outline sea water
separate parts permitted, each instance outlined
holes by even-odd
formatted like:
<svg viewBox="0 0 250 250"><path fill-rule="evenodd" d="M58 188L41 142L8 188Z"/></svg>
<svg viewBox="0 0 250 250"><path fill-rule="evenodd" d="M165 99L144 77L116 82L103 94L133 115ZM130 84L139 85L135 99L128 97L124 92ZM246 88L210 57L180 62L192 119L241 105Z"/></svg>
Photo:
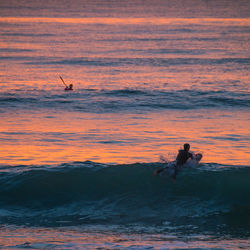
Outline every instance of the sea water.
<svg viewBox="0 0 250 250"><path fill-rule="evenodd" d="M250 25L248 1L190 1L137 0L133 1L20 1L0 2L0 116L0 248L64 249L249 249L250 212L249 185L249 141L249 41ZM166 166L159 161L163 156L168 161L174 160L178 151L186 141L191 144L191 151L204 154L200 164L197 168L184 169L180 172L175 183L171 180L153 176L154 170ZM60 75L67 84L73 84L74 91L65 91Z"/></svg>

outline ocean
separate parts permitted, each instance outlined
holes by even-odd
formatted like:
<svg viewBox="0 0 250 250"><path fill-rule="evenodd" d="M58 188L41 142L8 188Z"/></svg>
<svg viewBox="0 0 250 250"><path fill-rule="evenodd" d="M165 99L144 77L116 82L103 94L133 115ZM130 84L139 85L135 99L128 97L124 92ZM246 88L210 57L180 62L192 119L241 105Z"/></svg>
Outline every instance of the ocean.
<svg viewBox="0 0 250 250"><path fill-rule="evenodd" d="M111 0L75 1L34 1L15 0L0 2L0 145L0 249L240 249L250 249L250 205L249 192L250 188L249 111L250 103L249 74L250 6L249 1L231 1L137 0L117 1ZM173 161L184 143L190 143L192 152L204 154L199 166L182 168L175 183L170 179L152 175L155 170L166 166L166 162ZM73 91L66 91L60 75L67 85L73 84Z"/></svg>

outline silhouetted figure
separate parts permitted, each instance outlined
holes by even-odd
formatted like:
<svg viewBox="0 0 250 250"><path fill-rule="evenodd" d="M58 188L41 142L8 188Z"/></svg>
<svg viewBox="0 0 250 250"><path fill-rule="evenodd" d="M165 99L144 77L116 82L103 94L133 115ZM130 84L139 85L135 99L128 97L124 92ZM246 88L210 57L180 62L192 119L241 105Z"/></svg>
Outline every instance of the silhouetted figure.
<svg viewBox="0 0 250 250"><path fill-rule="evenodd" d="M64 90L66 91L73 90L73 84L68 85L70 86L66 86Z"/></svg>
<svg viewBox="0 0 250 250"><path fill-rule="evenodd" d="M184 143L184 149L179 150L179 152L176 158L176 163L174 165L174 172L172 176L172 177L175 182L176 178L176 177L182 166L186 163L189 158L193 159L193 155L189 152L190 148L190 145L186 143L185 145ZM154 172L154 175L156 175L162 172L169 167L164 167L166 168L159 169ZM201 156L199 159L201 159L202 155Z"/></svg>
<svg viewBox="0 0 250 250"><path fill-rule="evenodd" d="M73 90L73 84L69 84L69 86L66 84L61 76L59 76L63 84L66 86L64 90L66 91Z"/></svg>
<svg viewBox="0 0 250 250"><path fill-rule="evenodd" d="M189 158L193 159L193 155L189 152L190 148L190 146L187 142L185 145L184 143L184 149L179 150L179 152L176 158L175 171L173 177L174 180L176 180L176 177L179 171L181 166L185 164Z"/></svg>

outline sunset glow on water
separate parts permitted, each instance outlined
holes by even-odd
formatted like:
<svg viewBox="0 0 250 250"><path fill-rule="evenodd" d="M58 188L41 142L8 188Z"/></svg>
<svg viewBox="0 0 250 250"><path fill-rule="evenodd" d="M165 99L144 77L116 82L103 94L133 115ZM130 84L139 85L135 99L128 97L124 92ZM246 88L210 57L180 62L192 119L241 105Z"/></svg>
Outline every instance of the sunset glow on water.
<svg viewBox="0 0 250 250"><path fill-rule="evenodd" d="M206 114L206 118L200 111L197 115L194 111L162 112L158 114L97 114L61 113L36 113L31 115L27 113L23 114L15 114L15 119L19 119L19 123L15 124L12 117L7 117L2 123L2 138L1 157L2 161L11 164L19 164L25 162L29 164L55 163L89 160L108 163L158 162L160 155L165 155L169 160L173 160L182 143L187 141L191 143L193 152L203 152L206 162L229 164L233 162L236 164L245 165L249 163L249 148L246 142L249 136L248 129L247 112L241 112L233 117L231 111L218 112L214 111ZM242 134L235 136L235 129ZM200 120L198 124L196 119ZM198 141L195 136L199 137Z"/></svg>
<svg viewBox="0 0 250 250"><path fill-rule="evenodd" d="M249 245L249 164L250 160L249 107L249 46L250 32L249 1L223 1L146 0L124 1L25 1L13 0L0 3L0 167L0 248L69 249L190 249L247 249ZM169 168L184 143L190 143L192 153L203 153L200 164L182 169L177 176L177 181L153 175L156 169ZM73 91L64 91L65 85L73 84Z"/></svg>
<svg viewBox="0 0 250 250"><path fill-rule="evenodd" d="M225 32L228 28L245 30L249 25L249 18L154 18L70 18L2 17L0 20L3 24L1 43L2 51L2 95L12 98L16 94L20 97L4 109L4 119L1 125L2 133L1 162L9 164L24 164L56 163L78 160L96 160L108 163L156 162L160 154L174 155L184 142L192 142L194 149L205 153L204 161L211 162L246 165L249 161L249 153L247 144L249 123L247 110L238 109L225 99L225 104L220 107L220 103L206 103L212 109L204 110L206 104L204 98L220 98L224 90L245 95L249 93L249 85L248 72L245 67L247 61L248 39L247 33L235 33L233 38ZM59 73L66 77L66 82L74 83L75 89L74 93L64 93ZM117 90L133 90L127 95L101 93ZM119 101L123 105L128 105L128 109L112 110L112 105L119 105ZM240 60L245 60L240 68L232 66ZM190 91L188 95L181 100L182 91ZM45 99L45 105L37 103L37 98ZM163 95L173 92L180 94L173 96ZM148 92L144 103L143 91ZM192 103L192 97L195 101L199 97L198 104ZM101 102L105 100L111 100L108 104ZM157 92L161 100L157 103ZM53 99L59 103L53 106ZM199 102L203 109L199 110ZM213 97L214 92L218 97Z"/></svg>

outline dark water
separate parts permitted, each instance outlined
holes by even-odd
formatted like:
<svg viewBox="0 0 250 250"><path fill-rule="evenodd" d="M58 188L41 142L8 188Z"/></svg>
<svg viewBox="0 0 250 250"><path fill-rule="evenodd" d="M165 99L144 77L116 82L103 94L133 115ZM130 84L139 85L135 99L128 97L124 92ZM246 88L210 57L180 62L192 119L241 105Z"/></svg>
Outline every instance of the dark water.
<svg viewBox="0 0 250 250"><path fill-rule="evenodd" d="M177 234L193 234L201 232L211 235L220 236L241 237L239 238L249 237L249 174L249 167L231 166L225 166L214 164L201 164L199 168L189 169L183 169L179 175L176 184L169 179L153 176L153 170L165 165L158 163L153 164L107 165L90 162L77 162L69 164L64 164L57 166L2 166L0 179L1 211L1 224L24 225L46 227L101 225L121 225L131 228L139 226L146 231L149 226L152 231L161 229L165 233L170 232L174 227Z"/></svg>

